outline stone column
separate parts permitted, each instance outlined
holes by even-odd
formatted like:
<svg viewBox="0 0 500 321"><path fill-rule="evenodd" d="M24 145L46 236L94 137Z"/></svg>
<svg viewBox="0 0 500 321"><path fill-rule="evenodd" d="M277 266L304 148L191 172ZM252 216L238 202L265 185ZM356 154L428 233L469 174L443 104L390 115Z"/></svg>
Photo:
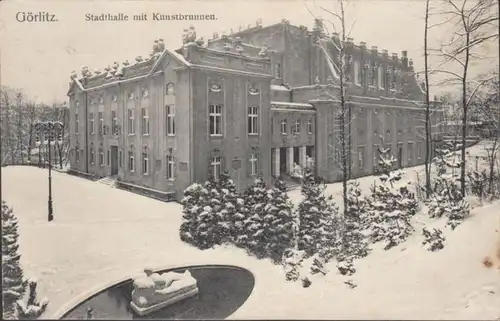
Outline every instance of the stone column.
<svg viewBox="0 0 500 321"><path fill-rule="evenodd" d="M305 168L307 164L306 163L306 146L303 146L299 147L299 164L303 169Z"/></svg>
<svg viewBox="0 0 500 321"><path fill-rule="evenodd" d="M279 177L280 175L280 148L275 148L273 158L274 156L274 163L273 161L274 166L274 170L273 174L275 177Z"/></svg>
<svg viewBox="0 0 500 321"><path fill-rule="evenodd" d="M292 174L293 172L293 160L294 152L293 147L287 147L287 151L286 156L287 156L286 163L286 169L288 174Z"/></svg>

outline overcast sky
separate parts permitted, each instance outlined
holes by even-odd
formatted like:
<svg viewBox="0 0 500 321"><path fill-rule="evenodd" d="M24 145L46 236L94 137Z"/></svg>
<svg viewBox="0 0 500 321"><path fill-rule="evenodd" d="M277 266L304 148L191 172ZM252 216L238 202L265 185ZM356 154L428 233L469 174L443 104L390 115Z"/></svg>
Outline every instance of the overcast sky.
<svg viewBox="0 0 500 321"><path fill-rule="evenodd" d="M294 25L307 25L311 30L314 19L306 6L317 16L328 19L333 18L320 7L336 10L333 1L294 1L290 0L246 1L231 0L181 1L29 1L8 0L0 2L1 84L22 89L32 98L49 103L55 100L65 100L71 70L80 71L82 65L101 69L116 61L132 60L139 55L148 56L155 39L161 37L170 49L180 48L182 30L192 25L196 28L196 32L206 40L211 38L214 32L238 30L239 26L255 25L257 19L262 19L264 25L274 24L284 18ZM423 19L425 2L421 0L349 0L346 12L349 27L354 22L351 34L355 43L366 41L368 47L375 46L401 55L401 50L408 50L409 57L414 59L416 69L423 69ZM147 13L149 17L156 12L168 14L216 14L217 21L167 21L85 22L85 14L122 13L129 15ZM47 12L56 16L59 21L54 23L21 23L16 21L17 12ZM493 58L484 60L475 67L476 72L484 72L493 65L498 64L498 44L489 49ZM436 45L445 40L450 32L450 26L445 25L432 31L431 44Z"/></svg>

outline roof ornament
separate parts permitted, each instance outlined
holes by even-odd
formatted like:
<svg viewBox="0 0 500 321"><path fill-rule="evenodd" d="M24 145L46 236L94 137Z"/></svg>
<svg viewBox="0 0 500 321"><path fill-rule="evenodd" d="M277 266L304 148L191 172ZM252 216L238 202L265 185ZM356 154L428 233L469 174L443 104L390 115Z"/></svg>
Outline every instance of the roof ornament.
<svg viewBox="0 0 500 321"><path fill-rule="evenodd" d="M187 34L187 43L191 43L196 41L196 32L194 26L190 26L188 31Z"/></svg>
<svg viewBox="0 0 500 321"><path fill-rule="evenodd" d="M260 52L258 53L259 57L263 58L268 57L268 48L266 44L264 44L261 48Z"/></svg>

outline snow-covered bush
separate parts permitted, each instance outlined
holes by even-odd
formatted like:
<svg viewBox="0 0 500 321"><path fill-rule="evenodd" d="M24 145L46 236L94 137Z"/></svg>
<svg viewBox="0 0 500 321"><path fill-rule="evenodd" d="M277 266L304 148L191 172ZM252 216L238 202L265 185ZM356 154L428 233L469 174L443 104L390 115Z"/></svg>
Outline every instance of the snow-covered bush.
<svg viewBox="0 0 500 321"><path fill-rule="evenodd" d="M368 199L368 217L370 217L371 225L370 237L373 242L385 241L385 245L384 249L387 250L405 241L414 230L411 224L411 217L418 211L418 204L413 194L411 194L406 186L398 187L395 184L401 180L402 174L401 170L392 170L396 162L395 158L390 153L390 148L385 148L379 147L380 158L379 163L379 177L380 183L372 187L371 191L371 195Z"/></svg>
<svg viewBox="0 0 500 321"><path fill-rule="evenodd" d="M369 252L367 240L363 232L364 228L363 223L367 216L367 202L361 195L361 191L359 187L359 183L356 181L348 184L348 191L346 209L341 230L341 242L340 251L344 256L351 257L354 259L365 257Z"/></svg>
<svg viewBox="0 0 500 321"><path fill-rule="evenodd" d="M296 249L286 249L283 254L282 263L283 268L285 272L285 277L287 281L297 281L299 278L305 256L304 251L300 251Z"/></svg>
<svg viewBox="0 0 500 321"><path fill-rule="evenodd" d="M208 192L202 185L195 183L186 188L184 191L184 196L181 202L183 207L183 211L182 222L180 228L180 237L182 241L195 245L196 245L196 241L194 238L196 234L197 224L197 220L199 216L203 211L204 206L207 202Z"/></svg>
<svg viewBox="0 0 500 321"><path fill-rule="evenodd" d="M321 254L323 259L327 261L333 256L336 239L336 230L335 221L338 214L338 208L333 201L332 196L324 196L325 187L313 173L310 169L305 169L301 192L304 197L298 206L299 225L298 230L298 246L300 250L304 250L307 257L312 256L317 253Z"/></svg>
<svg viewBox="0 0 500 321"><path fill-rule="evenodd" d="M422 228L422 233L424 237L424 242L423 240L422 245L426 245L427 250L435 252L444 248L444 245L445 239L440 229L436 229L435 228L433 232L428 231L426 228Z"/></svg>
<svg viewBox="0 0 500 321"><path fill-rule="evenodd" d="M342 275L351 275L355 273L356 271L355 266L354 268L353 257L351 256L347 256L341 253L337 257L337 268Z"/></svg>
<svg viewBox="0 0 500 321"><path fill-rule="evenodd" d="M2 271L3 281L2 283L3 319L17 319L16 306L16 302L21 299L25 291L28 281L24 280L23 271L20 265L20 259L21 255L17 252L19 247L18 242L19 233L18 232L18 221L11 208L2 200L1 210L2 220Z"/></svg>
<svg viewBox="0 0 500 321"><path fill-rule="evenodd" d="M29 295L27 301L19 300L16 302L17 306L18 319L23 320L31 320L39 318L45 311L47 307L49 302L46 298L39 300L37 294L37 280L29 280Z"/></svg>

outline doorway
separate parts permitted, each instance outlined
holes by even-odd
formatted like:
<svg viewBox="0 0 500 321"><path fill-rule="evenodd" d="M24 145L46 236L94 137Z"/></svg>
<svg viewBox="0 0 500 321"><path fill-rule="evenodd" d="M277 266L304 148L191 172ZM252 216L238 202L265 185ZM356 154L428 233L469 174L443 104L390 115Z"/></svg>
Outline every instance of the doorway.
<svg viewBox="0 0 500 321"><path fill-rule="evenodd" d="M287 161L286 148L280 148L280 165L279 163L280 169L280 174L288 172L287 171Z"/></svg>
<svg viewBox="0 0 500 321"><path fill-rule="evenodd" d="M118 173L118 147L116 146L111 146L111 176L117 175Z"/></svg>

